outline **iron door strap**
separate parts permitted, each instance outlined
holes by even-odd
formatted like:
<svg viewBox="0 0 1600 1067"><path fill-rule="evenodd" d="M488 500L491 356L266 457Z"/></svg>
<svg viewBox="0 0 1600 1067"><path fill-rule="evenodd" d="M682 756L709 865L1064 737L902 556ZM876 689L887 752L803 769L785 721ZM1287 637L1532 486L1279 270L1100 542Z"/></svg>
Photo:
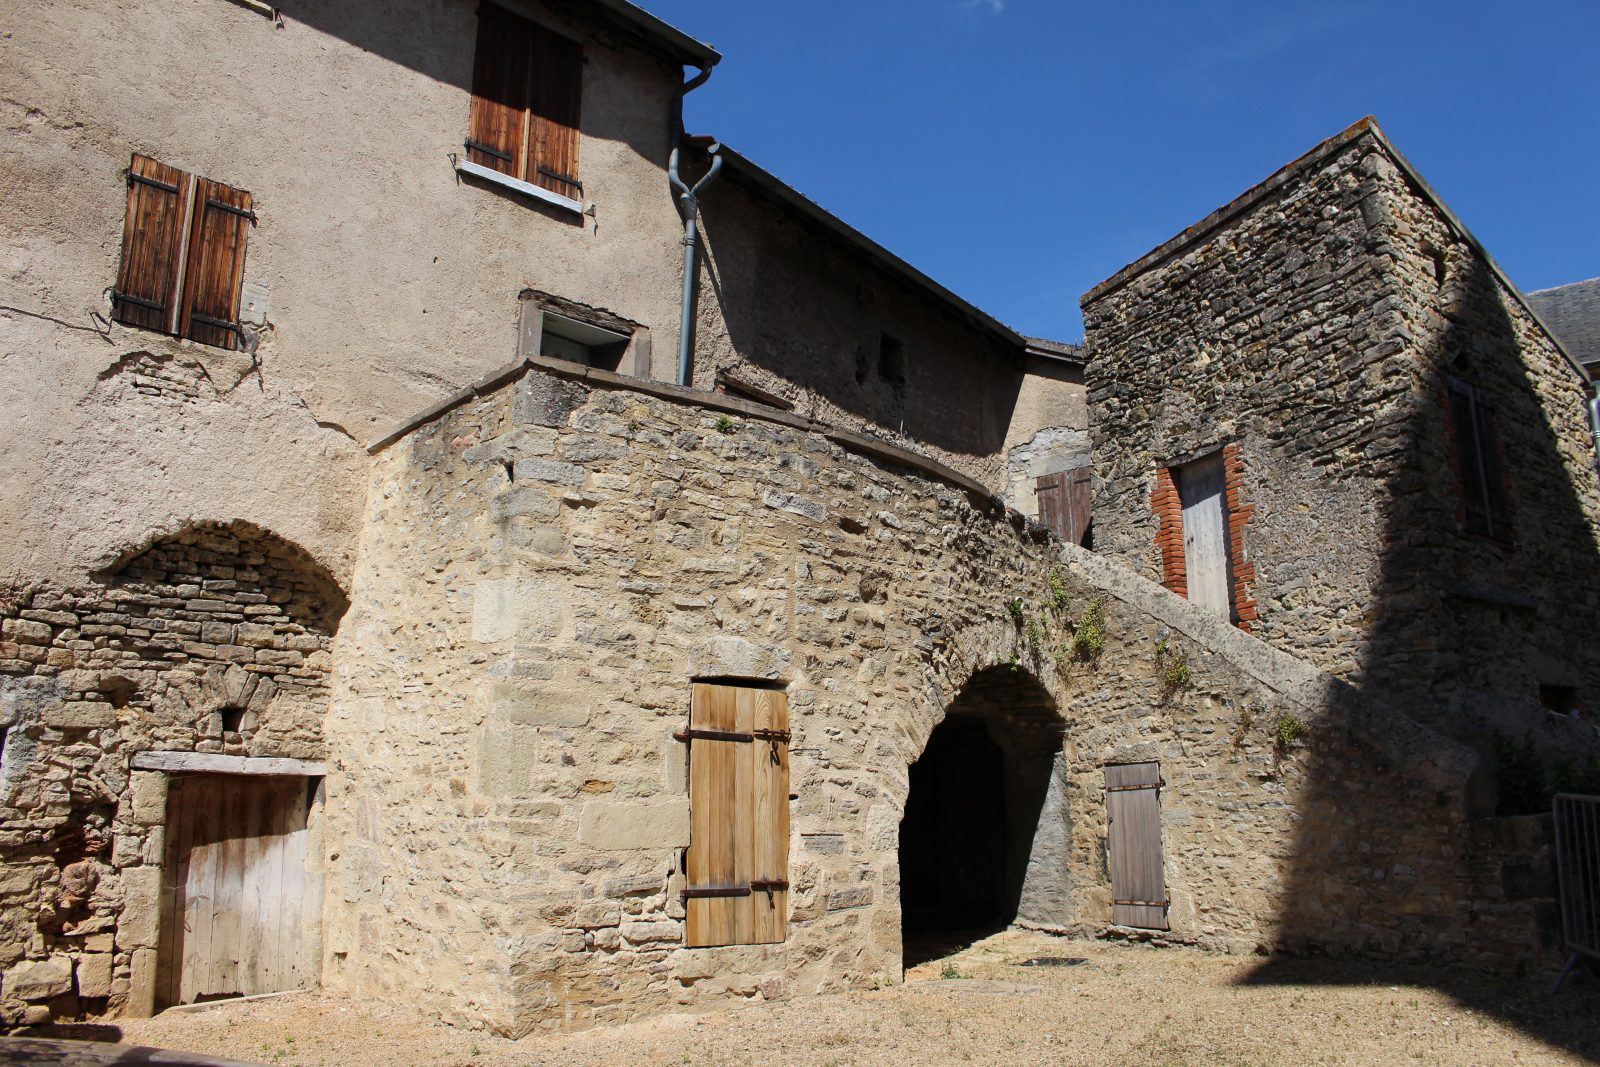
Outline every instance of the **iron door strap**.
<svg viewBox="0 0 1600 1067"><path fill-rule="evenodd" d="M237 215L246 219L253 225L258 222L258 218L252 210L240 207L215 198L207 197L204 205L209 209L213 208Z"/></svg>
<svg viewBox="0 0 1600 1067"><path fill-rule="evenodd" d="M748 883L690 887L683 889L682 896L686 899L724 898L751 896L753 892L763 892L769 895L775 892L788 890L789 884L786 880L766 879L755 879Z"/></svg>
<svg viewBox="0 0 1600 1067"><path fill-rule="evenodd" d="M723 898L734 897L746 897L751 895L752 891L750 884L737 884L733 885L719 885L695 887L687 887L682 892L684 899Z"/></svg>
<svg viewBox="0 0 1600 1067"><path fill-rule="evenodd" d="M673 733L673 739L680 742L688 742L696 739L742 743L751 743L757 740L787 743L790 739L790 732L765 729L758 729L752 732L724 731L695 728L687 728Z"/></svg>

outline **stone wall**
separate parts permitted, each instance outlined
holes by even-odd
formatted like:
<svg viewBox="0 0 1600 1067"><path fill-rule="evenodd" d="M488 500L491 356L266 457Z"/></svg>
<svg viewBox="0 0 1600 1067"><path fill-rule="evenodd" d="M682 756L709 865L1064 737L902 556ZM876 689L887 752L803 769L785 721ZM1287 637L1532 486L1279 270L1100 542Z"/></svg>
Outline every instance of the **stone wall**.
<svg viewBox="0 0 1600 1067"><path fill-rule="evenodd" d="M1027 680L1062 736L1020 889L1020 920L1049 929L1098 933L1108 924L1103 765L1147 758L1162 761L1172 936L1227 951L1303 946L1503 963L1509 940L1466 929L1501 888L1472 882L1462 818L1473 755L1107 561L1059 543L991 502L789 414L721 413L686 391L630 389L617 375L530 367L413 432L376 456L353 608L340 632L330 748L325 984L351 992L435 1005L446 1020L512 1033L596 1024L728 998L772 998L898 980L901 960L898 835L911 765L951 705L980 706L995 678ZM792 723L791 927L781 946L684 949L681 852L689 832L683 749L670 735L685 723L691 678L751 678L786 686ZM1323 923L1299 926L1290 884L1303 851ZM1336 783L1338 805L1313 811L1318 773ZM1284 715L1305 725L1303 742L1274 746ZM1415 816L1396 830L1396 806Z"/></svg>
<svg viewBox="0 0 1600 1067"><path fill-rule="evenodd" d="M301 550L247 523L199 525L128 554L95 584L75 590L40 588L10 593L0 610L0 726L5 730L0 766L0 967L5 970L0 1022L11 1024L148 1006L153 981L166 814L164 774L131 769L133 755L150 750L320 759L331 668L330 637L347 604L341 590Z"/></svg>
<svg viewBox="0 0 1600 1067"><path fill-rule="evenodd" d="M1552 752L1594 747L1597 734L1591 723L1546 713L1539 705L1540 684L1574 687L1585 708L1600 707L1600 664L1592 644L1572 639L1600 620L1600 570L1595 534L1600 503L1579 375L1537 326L1475 241L1453 220L1375 128L1359 124L1085 296L1097 484L1096 549L1151 577L1160 577L1159 517L1152 505L1158 470L1230 445L1237 447L1240 496L1252 508L1237 565L1252 570L1253 633L1462 737L1531 733ZM1494 405L1514 533L1507 543L1470 533L1464 527L1446 387L1449 376L1477 385Z"/></svg>

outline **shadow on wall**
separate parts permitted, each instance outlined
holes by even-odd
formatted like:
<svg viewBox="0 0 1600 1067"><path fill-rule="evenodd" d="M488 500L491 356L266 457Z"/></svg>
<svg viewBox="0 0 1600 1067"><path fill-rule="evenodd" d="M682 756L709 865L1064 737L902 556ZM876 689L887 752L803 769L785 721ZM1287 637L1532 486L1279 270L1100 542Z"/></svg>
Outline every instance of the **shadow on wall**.
<svg viewBox="0 0 1600 1067"><path fill-rule="evenodd" d="M1275 957L1254 970L1247 983L1421 983L1435 986L1467 1006L1517 1026L1538 1039L1592 1057L1600 1047L1594 984L1575 983L1556 999L1545 996L1559 958L1560 933L1548 847L1540 848L1549 819L1497 817L1493 733L1520 723L1545 749L1596 745L1589 722L1556 717L1538 706L1540 681L1577 687L1587 707L1598 708L1592 654L1599 561L1587 516L1560 457L1560 436L1548 422L1493 275L1476 255L1439 277L1438 307L1447 323L1423 356L1430 373L1408 426L1397 436L1380 507L1385 517L1376 621L1362 652L1356 689L1337 682L1327 701L1401 706L1479 751L1480 767L1470 781L1437 771L1434 752L1407 752L1407 767L1349 736L1327 736L1311 724L1285 754L1302 776L1301 818L1279 909L1275 949L1316 955L1325 944L1345 945L1378 962L1322 965ZM1515 959L1518 981L1494 980L1468 969L1416 965L1431 957L1489 966ZM1476 707L1499 709L1493 720L1470 713ZM1466 439L1476 418L1479 449ZM1468 395L1484 414L1472 415Z"/></svg>
<svg viewBox="0 0 1600 1067"><path fill-rule="evenodd" d="M814 409L799 412L829 421L857 420L948 455L987 458L1001 454L1023 382L1022 354L879 268L816 226L771 202L728 172L708 193L700 211L706 246L703 267L699 359L719 365L697 367L699 381L732 364L744 375L754 367L778 380L752 383L785 394L782 382L809 395ZM720 329L727 333L722 352L712 340ZM697 176L705 167L703 156L694 166Z"/></svg>
<svg viewBox="0 0 1600 1067"><path fill-rule="evenodd" d="M470 0L399 4L384 0L286 0L275 5L285 24L279 32L295 32L297 23L338 39L437 82L470 94L476 53L478 3ZM629 145L638 156L663 168L661 208L670 210L670 195L664 171L676 84L682 79L682 68L661 57L658 75L653 65L632 72L628 79L603 84L591 74L583 82L589 92L582 105L581 129L584 136ZM628 99L638 93L640 80L660 77L660 109L643 115ZM576 16L572 21L585 27L586 35L603 44L618 45L630 39L626 31L611 32ZM468 130L468 100L463 97L458 129L436 131L460 152ZM553 0L543 6L558 13L583 11L589 18L603 18L603 13L586 5L570 5L564 0ZM539 0L530 0L530 6L539 9Z"/></svg>
<svg viewBox="0 0 1600 1067"><path fill-rule="evenodd" d="M933 730L922 754L909 770L909 790L899 836L903 960L908 967L948 953L952 939L964 942L1005 928L1025 912L1031 898L1066 899L1050 881L1064 877L1071 828L1054 817L1064 806L1048 802L1065 728L1052 697L1032 676L1019 668L997 667L976 673L951 704L944 720Z"/></svg>

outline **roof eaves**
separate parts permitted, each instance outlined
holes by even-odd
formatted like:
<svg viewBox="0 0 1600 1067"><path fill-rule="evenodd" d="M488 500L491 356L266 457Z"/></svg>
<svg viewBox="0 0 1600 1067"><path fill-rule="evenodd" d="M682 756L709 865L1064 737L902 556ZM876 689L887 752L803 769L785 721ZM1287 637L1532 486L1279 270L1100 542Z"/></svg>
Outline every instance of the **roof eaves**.
<svg viewBox="0 0 1600 1067"><path fill-rule="evenodd" d="M625 0L591 0L595 5L605 10L685 63L705 70L718 64L723 57L713 47L692 37L649 12Z"/></svg>
<svg viewBox="0 0 1600 1067"><path fill-rule="evenodd" d="M776 202L808 218L848 245L864 253L889 273L924 291L1006 344L1021 349L1027 344L1027 338L967 301L831 213L740 153L723 144L717 149L729 168ZM691 137L691 143L704 140Z"/></svg>

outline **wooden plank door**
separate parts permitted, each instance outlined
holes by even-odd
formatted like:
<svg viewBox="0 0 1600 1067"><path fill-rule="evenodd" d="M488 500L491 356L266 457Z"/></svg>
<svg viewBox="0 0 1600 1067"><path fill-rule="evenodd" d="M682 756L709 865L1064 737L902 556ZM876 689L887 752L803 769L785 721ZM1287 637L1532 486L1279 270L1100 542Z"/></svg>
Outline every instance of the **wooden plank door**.
<svg viewBox="0 0 1600 1067"><path fill-rule="evenodd" d="M1113 924L1122 926L1163 930L1169 930L1162 847L1159 790L1161 782L1158 762L1106 766L1108 821L1108 855L1113 897Z"/></svg>
<svg viewBox="0 0 1600 1067"><path fill-rule="evenodd" d="M1082 545L1086 540L1092 516L1092 469L1089 465L1037 477L1035 490L1039 508L1039 522L1071 543Z"/></svg>
<svg viewBox="0 0 1600 1067"><path fill-rule="evenodd" d="M694 683L689 729L691 842L685 858L687 947L775 943L785 940L788 908L789 776L787 700L782 691L713 683Z"/></svg>
<svg viewBox="0 0 1600 1067"><path fill-rule="evenodd" d="M262 777L194 774L170 778L157 986L160 1006L307 987L316 971L305 957L307 923L316 921L321 902L305 898L308 780L299 776Z"/></svg>
<svg viewBox="0 0 1600 1067"><path fill-rule="evenodd" d="M1231 618L1231 570L1229 564L1228 531L1222 458L1219 454L1179 468L1178 487L1182 509L1187 595L1189 600L1225 618Z"/></svg>

